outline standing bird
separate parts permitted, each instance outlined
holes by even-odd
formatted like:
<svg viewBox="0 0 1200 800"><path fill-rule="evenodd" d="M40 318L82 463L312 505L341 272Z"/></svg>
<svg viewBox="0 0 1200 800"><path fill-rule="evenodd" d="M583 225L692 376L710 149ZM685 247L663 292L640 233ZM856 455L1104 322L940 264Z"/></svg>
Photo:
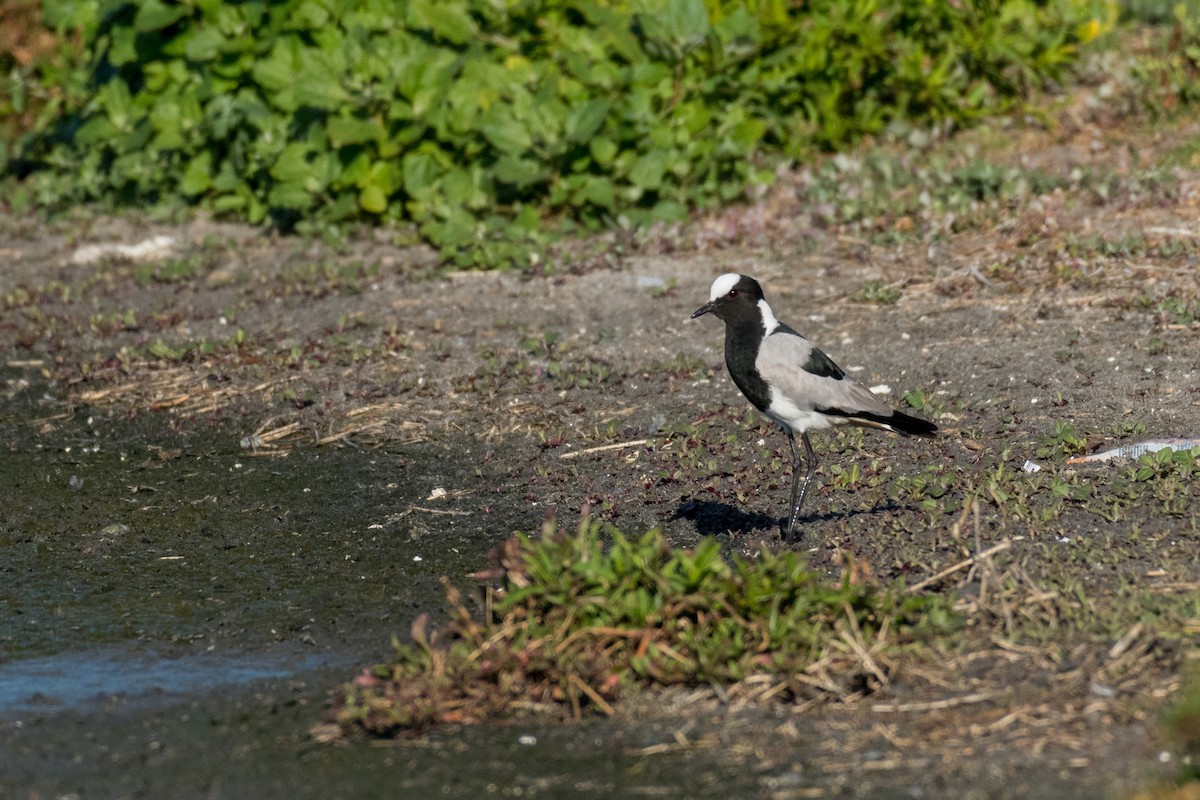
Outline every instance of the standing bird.
<svg viewBox="0 0 1200 800"><path fill-rule="evenodd" d="M776 319L756 279L731 272L718 277L712 284L709 301L691 315L693 319L712 312L726 324L725 357L729 375L748 400L758 409L783 428L788 437L793 459L793 474L790 517L784 535L785 542L791 542L798 516L817 464L807 431L848 424L882 429L901 434L933 438L937 425L896 411L838 367L825 353L796 331ZM808 470L802 484L799 480L800 458L794 434L799 433L806 449Z"/></svg>

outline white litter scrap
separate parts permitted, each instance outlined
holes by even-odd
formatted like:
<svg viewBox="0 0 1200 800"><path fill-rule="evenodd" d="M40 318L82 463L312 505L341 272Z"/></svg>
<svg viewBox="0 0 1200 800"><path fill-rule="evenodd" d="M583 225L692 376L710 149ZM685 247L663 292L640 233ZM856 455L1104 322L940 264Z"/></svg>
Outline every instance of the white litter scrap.
<svg viewBox="0 0 1200 800"><path fill-rule="evenodd" d="M168 256L175 250L176 239L170 236L159 235L134 244L114 242L95 244L78 248L73 254L71 259L74 264L81 265L93 264L108 258L118 258L133 261L146 261Z"/></svg>
<svg viewBox="0 0 1200 800"><path fill-rule="evenodd" d="M1090 455L1074 457L1067 460L1068 464L1102 461L1106 461L1119 458L1130 458L1135 459L1145 454L1167 449L1174 451L1182 451L1196 449L1200 449L1200 439L1194 438L1174 438L1150 440L1123 446Z"/></svg>
<svg viewBox="0 0 1200 800"><path fill-rule="evenodd" d="M1030 460L1026 460L1023 465L1023 472L1032 474L1041 471L1042 467L1038 464Z"/></svg>

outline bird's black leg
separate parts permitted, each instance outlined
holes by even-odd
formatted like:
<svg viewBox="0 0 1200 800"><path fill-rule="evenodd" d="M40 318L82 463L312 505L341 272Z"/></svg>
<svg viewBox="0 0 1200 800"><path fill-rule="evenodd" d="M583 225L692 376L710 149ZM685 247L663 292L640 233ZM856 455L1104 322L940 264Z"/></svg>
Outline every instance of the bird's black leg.
<svg viewBox="0 0 1200 800"><path fill-rule="evenodd" d="M810 483L815 473L816 464L815 457L807 432L802 433L801 437L805 446L808 470L802 484L799 477L800 457L793 432L788 431L788 437L793 459L792 470L792 478L791 509L788 524L784 534L784 543L790 543L793 539L794 530Z"/></svg>

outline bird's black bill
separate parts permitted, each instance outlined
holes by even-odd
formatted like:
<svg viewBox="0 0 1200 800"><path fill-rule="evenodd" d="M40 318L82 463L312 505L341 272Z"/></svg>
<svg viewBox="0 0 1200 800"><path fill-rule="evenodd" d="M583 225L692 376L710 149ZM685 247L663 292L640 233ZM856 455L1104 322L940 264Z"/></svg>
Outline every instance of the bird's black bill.
<svg viewBox="0 0 1200 800"><path fill-rule="evenodd" d="M713 311L715 306L712 302L708 302L694 312L690 317L693 319Z"/></svg>

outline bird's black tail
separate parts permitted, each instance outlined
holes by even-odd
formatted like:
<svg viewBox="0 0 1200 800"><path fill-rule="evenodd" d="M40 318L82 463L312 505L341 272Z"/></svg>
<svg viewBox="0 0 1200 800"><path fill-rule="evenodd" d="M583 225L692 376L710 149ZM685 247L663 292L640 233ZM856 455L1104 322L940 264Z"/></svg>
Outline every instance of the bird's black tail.
<svg viewBox="0 0 1200 800"><path fill-rule="evenodd" d="M896 411L889 415L881 415L868 412L844 412L832 409L819 409L822 413L833 414L845 417L850 423L861 426L879 428L907 436L915 436L929 438L934 437L938 428L934 423Z"/></svg>
<svg viewBox="0 0 1200 800"><path fill-rule="evenodd" d="M896 411L892 416L886 419L888 427L900 434L930 438L934 437L938 427L934 423Z"/></svg>

